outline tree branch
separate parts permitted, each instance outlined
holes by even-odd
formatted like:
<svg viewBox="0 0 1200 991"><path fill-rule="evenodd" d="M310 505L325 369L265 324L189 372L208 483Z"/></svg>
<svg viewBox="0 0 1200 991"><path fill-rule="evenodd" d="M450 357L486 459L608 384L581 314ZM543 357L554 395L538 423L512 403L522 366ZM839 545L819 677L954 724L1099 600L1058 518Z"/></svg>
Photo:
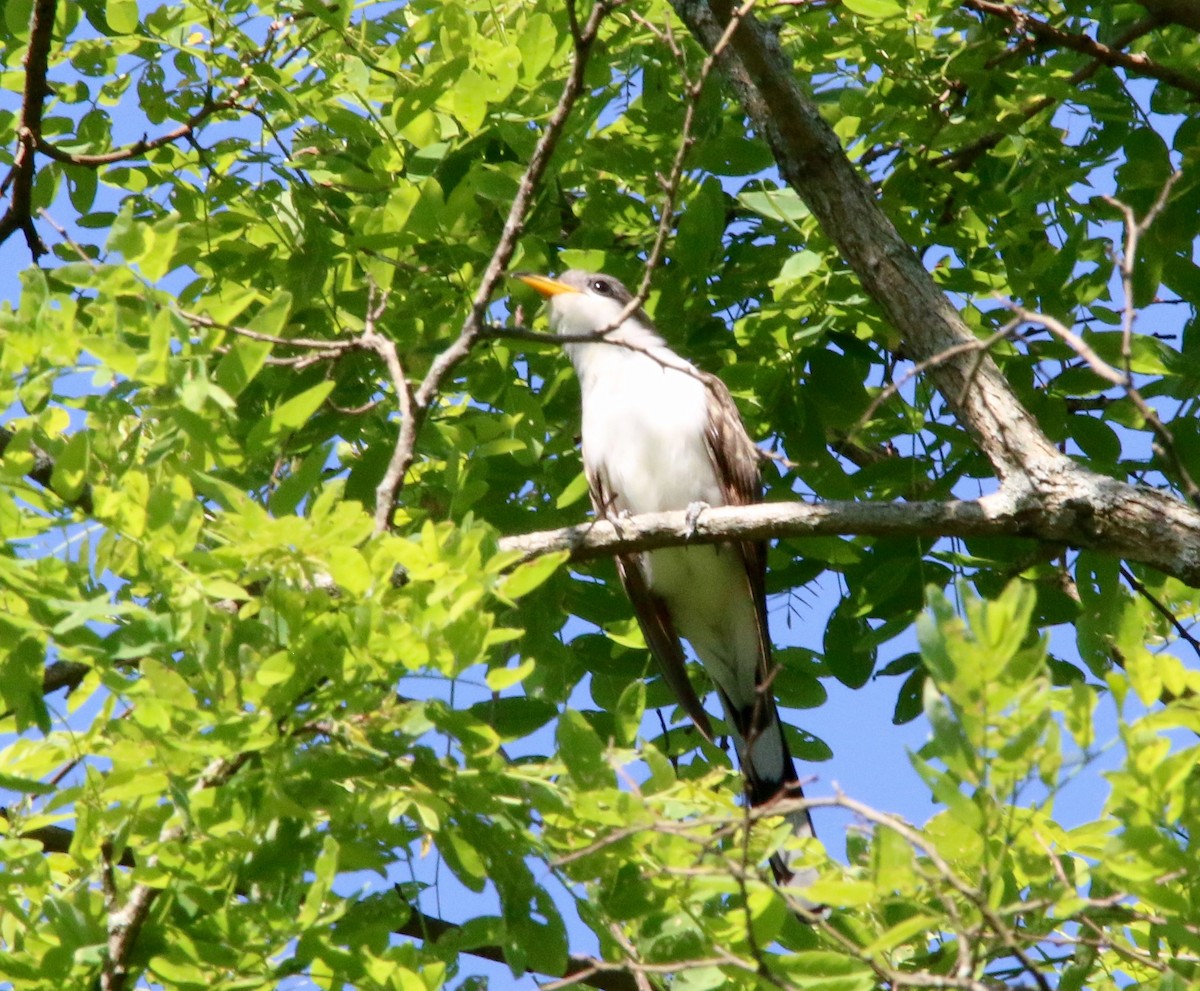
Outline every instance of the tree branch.
<svg viewBox="0 0 1200 991"><path fill-rule="evenodd" d="M560 977L604 991L639 991L633 973L623 968L585 955L570 955L566 969ZM463 931L460 925L424 913L395 889L396 896L410 913L406 921L393 929L396 934L426 941L436 941L446 937L452 938ZM20 833L21 838L40 842L47 853L69 853L75 832L62 827L49 826ZM111 844L106 844L105 861L102 868L107 903L114 909L117 895L112 866L133 867L135 862L132 852L126 849L115 859ZM476 957L501 963L507 963L502 947L484 945L461 951ZM0 818L8 819L6 811L0 807Z"/></svg>
<svg viewBox="0 0 1200 991"><path fill-rule="evenodd" d="M0 193L12 186L11 202L0 221L0 244L16 230L21 230L35 261L48 250L38 234L32 218L32 191L35 172L35 149L40 140L44 100L49 93L47 74L57 0L35 0L31 22L29 46L25 60L25 81L20 120L17 131L19 144L11 171L0 185Z"/></svg>
<svg viewBox="0 0 1200 991"><path fill-rule="evenodd" d="M1155 79L1200 98L1200 79L1190 74L1159 64L1143 54L1130 54L1096 41L1088 36L1062 30L1032 16L1015 6L992 0L962 0L963 5L978 12L1010 21L1017 30L1029 33L1041 40L1082 53L1110 67L1121 68L1134 74Z"/></svg>
<svg viewBox="0 0 1200 991"><path fill-rule="evenodd" d="M775 40L752 15L743 18L719 61L756 130L770 146L782 176L802 198L895 328L904 336L908 354L922 362L976 339L880 208L869 182L855 169L809 95L802 90ZM992 360L973 361L977 354L962 354L931 369L931 376L959 419L974 436L1002 479L1023 478L1030 485L1075 467L1043 434L1032 416L1022 407ZM707 51L720 41L732 12L730 0L671 0L676 11Z"/></svg>
<svg viewBox="0 0 1200 991"><path fill-rule="evenodd" d="M976 503L955 503L956 512L930 528L948 535L964 525L963 512L977 517L978 530L1088 547L1141 561L1196 585L1200 578L1200 515L1169 494L1093 474L1058 451L1014 393L993 360L973 343L977 340L879 206L871 186L852 165L810 96L802 89L778 44L752 15L742 18L719 62L756 130L767 140L784 180L799 194L905 342L907 352L916 362L928 362L949 351L954 357L929 366L928 373L953 412L986 454L1002 483L1000 492ZM674 9L708 51L718 44L733 12L731 0L671 0ZM913 512L913 503L903 507L885 506L858 507L864 513ZM911 516L899 532L921 532ZM1147 549L1150 533L1159 546ZM772 536L768 527L757 536Z"/></svg>
<svg viewBox="0 0 1200 991"><path fill-rule="evenodd" d="M36 141L36 150L55 161L88 168L95 168L142 156L148 152L193 135L200 124L215 114L235 107L250 78L245 75L235 86L230 96L218 101L206 100L202 106L175 130L151 139L145 137L127 146L103 154L74 154L66 152L39 136Z"/></svg>
<svg viewBox="0 0 1200 991"><path fill-rule="evenodd" d="M445 378L470 352L483 335L487 308L514 252L532 201L573 108L584 89L585 69L601 23L610 8L610 0L597 0L585 24L574 31L575 44L571 71L558 101L536 145L512 203L501 234L457 338L435 358L420 384L411 397L410 414L402 419L397 440L384 477L376 491L376 519L390 522L395 501L414 458L417 435L438 395Z"/></svg>
<svg viewBox="0 0 1200 991"><path fill-rule="evenodd" d="M1165 500L1177 512L1162 519L1160 494L1150 489L1134 488L1099 475L1081 475L1064 479L1033 507L1003 490L973 501L777 503L703 510L692 531L685 511L644 514L614 521L607 520L501 538L500 549L520 553L522 562L565 549L575 562L672 546L833 535L912 537L999 537L1033 539L1047 543L1090 549L1148 565L1192 585L1200 585L1200 516L1176 500Z"/></svg>

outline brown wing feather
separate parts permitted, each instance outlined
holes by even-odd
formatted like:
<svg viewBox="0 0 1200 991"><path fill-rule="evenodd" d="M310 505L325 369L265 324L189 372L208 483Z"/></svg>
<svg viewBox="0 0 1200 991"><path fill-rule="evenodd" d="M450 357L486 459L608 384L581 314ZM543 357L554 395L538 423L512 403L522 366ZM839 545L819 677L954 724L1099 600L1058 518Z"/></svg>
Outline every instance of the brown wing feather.
<svg viewBox="0 0 1200 991"><path fill-rule="evenodd" d="M647 643L658 664L661 674L682 707L705 738L711 742L713 737L711 723L688 678L685 657L680 640L663 599L650 591L638 555L616 556L617 569ZM587 476L593 507L600 518L616 517L625 507L603 479L588 471Z"/></svg>
<svg viewBox="0 0 1200 991"><path fill-rule="evenodd" d="M715 376L705 373L704 378L710 397L707 436L709 455L726 504L737 507L762 502L762 488L757 451L744 426L732 397L724 383ZM758 680L760 684L771 676L771 656L765 586L767 545L765 541L742 541L734 545L744 562L750 591L755 604L760 648Z"/></svg>

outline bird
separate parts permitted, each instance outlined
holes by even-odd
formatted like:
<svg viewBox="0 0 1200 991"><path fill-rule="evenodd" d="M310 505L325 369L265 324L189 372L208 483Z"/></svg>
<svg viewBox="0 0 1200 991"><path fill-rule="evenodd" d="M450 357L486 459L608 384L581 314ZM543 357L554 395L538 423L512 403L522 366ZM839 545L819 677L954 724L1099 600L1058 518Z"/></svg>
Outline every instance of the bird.
<svg viewBox="0 0 1200 991"><path fill-rule="evenodd" d="M706 507L749 505L763 499L757 452L725 383L675 354L622 282L604 274L569 269L556 278L527 272L513 274L546 300L551 331L571 339L563 344L580 382L582 405L582 457L593 508L600 518L683 510L693 531ZM688 677L680 636L689 642L717 691L741 765L747 799L753 807L804 796L770 684L775 670L767 621L765 541L742 541L725 544L667 548L616 557L616 566L648 645L667 683L700 732L712 741L710 720ZM811 870L798 875L784 856L777 854L769 862L778 884L810 884ZM807 809L787 814L795 835L816 836Z"/></svg>

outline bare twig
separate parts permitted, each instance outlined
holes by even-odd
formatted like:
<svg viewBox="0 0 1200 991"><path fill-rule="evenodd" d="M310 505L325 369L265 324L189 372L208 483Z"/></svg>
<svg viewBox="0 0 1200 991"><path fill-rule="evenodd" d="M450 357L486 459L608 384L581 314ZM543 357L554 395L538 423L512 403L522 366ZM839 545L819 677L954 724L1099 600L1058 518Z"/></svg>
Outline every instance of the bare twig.
<svg viewBox="0 0 1200 991"><path fill-rule="evenodd" d="M852 438L863 429L881 406L894 395L909 381L925 371L947 361L972 352L986 352L999 342L1009 337L1019 325L1019 321L1012 321L986 338L962 342L913 365L906 373L883 389L872 401L853 427L848 431L847 438ZM969 388L973 376L968 376L964 382L963 389Z"/></svg>
<svg viewBox="0 0 1200 991"><path fill-rule="evenodd" d="M384 311L386 296L372 284L368 298L368 311L363 332L360 336L363 345L372 348L385 362L400 407L401 425L411 423L413 418L413 393L394 342L377 331L377 323ZM397 480L393 471L402 471L396 464L397 449L393 451L392 460L384 477L377 486L374 518L375 530L378 534L386 531L390 524Z"/></svg>
<svg viewBox="0 0 1200 991"><path fill-rule="evenodd" d="M236 325L221 322L204 315L181 310L174 310L181 318L196 327L220 330L260 342L295 348L336 351L346 351L365 348L359 339L338 339L290 338L265 333Z"/></svg>
<svg viewBox="0 0 1200 991"><path fill-rule="evenodd" d="M992 0L962 0L963 5L978 12L1007 20L1018 30L1032 34L1040 40L1077 51L1111 67L1123 69L1134 74L1152 78L1200 98L1200 78L1158 63L1141 53L1130 54L1095 40L1088 36L1063 30L1033 16L1013 5Z"/></svg>
<svg viewBox="0 0 1200 991"><path fill-rule="evenodd" d="M1131 367L1133 330L1136 314L1134 306L1134 278L1137 248L1140 237L1147 231L1165 207L1171 190L1183 173L1176 171L1167 179L1155 201L1140 222L1132 207L1110 196L1102 196L1102 200L1120 211L1125 220L1125 240L1123 249L1117 261L1121 276L1124 299L1122 326L1122 359L1127 380L1132 381Z"/></svg>
<svg viewBox="0 0 1200 991"><path fill-rule="evenodd" d="M466 357L483 335L487 308L513 254L531 203L576 102L583 92L585 69L601 23L611 7L611 0L597 0L582 28L576 24L573 5L568 4L575 42L571 70L558 101L536 145L512 203L500 237L482 277L467 316L456 339L436 357L409 401L409 415L403 418L385 476L377 490L376 518L390 522L395 502L414 458L417 435L438 395L446 376Z"/></svg>
<svg viewBox="0 0 1200 991"><path fill-rule="evenodd" d="M1170 609L1146 588L1126 566L1122 565L1120 571L1122 576L1132 589L1140 595L1164 618L1170 623L1180 637L1190 645L1195 653L1200 657L1200 640L1195 637Z"/></svg>
<svg viewBox="0 0 1200 991"><path fill-rule="evenodd" d="M131 973L130 958L141 930L161 889L139 882L132 887L123 904L119 905L114 882L112 890L113 897L107 900L108 921L106 950L100 976L101 991L123 991ZM249 754L241 754L231 758L221 758L213 761L198 778L191 790L197 792L219 786L229 780L249 758ZM175 843L186 835L185 827L177 824L164 829L160 835L160 844ZM149 866L154 866L156 858L152 856L146 861Z"/></svg>
<svg viewBox="0 0 1200 991"><path fill-rule="evenodd" d="M36 150L55 161L88 168L97 168L118 162L140 157L153 150L193 136L200 125L209 118L223 111L235 108L250 80L248 75L237 82L229 96L220 100L206 99L199 109L177 128L154 138L143 138L124 147L100 154L77 154L66 152L39 136L36 142Z"/></svg>
<svg viewBox="0 0 1200 991"><path fill-rule="evenodd" d="M1056 318L1035 312L1016 305L1011 305L1010 309L1021 321L1041 326L1064 343L1081 358L1096 375L1117 386L1128 388L1130 383L1126 375L1103 359L1077 334Z"/></svg>

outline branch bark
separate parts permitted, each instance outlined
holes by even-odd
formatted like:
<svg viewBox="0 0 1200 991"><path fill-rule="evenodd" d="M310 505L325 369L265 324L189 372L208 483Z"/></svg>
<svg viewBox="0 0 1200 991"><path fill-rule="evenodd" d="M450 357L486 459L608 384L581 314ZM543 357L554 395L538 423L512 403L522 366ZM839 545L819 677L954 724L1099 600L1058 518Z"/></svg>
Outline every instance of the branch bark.
<svg viewBox="0 0 1200 991"><path fill-rule="evenodd" d="M44 102L48 93L47 74L57 0L36 0L31 20L29 45L25 61L25 81L18 135L19 144L11 171L0 186L0 193L11 185L12 191L9 207L0 219L0 244L17 230L22 231L35 261L48 250L37 232L32 215L32 191L35 172L35 148L40 140Z"/></svg>
<svg viewBox="0 0 1200 991"><path fill-rule="evenodd" d="M803 199L877 304L904 338L907 353L915 362L929 362L928 373L959 421L971 433L1001 479L1001 491L976 503L980 519L973 525L994 527L992 532L1098 549L1157 567L1192 584L1200 583L1200 515L1167 493L1127 484L1087 471L1053 446L1028 410L1024 408L991 358L978 350L974 336L881 209L867 180L855 169L774 39L751 14L742 18L719 61L754 128L769 143L782 177ZM707 51L717 47L734 12L732 0L672 0L672 7ZM906 532L921 532L920 504L907 504L899 510L892 506L860 507L867 512L910 514ZM966 503L951 504L958 516L943 519L945 536L961 532ZM785 535L761 530L755 536Z"/></svg>
<svg viewBox="0 0 1200 991"><path fill-rule="evenodd" d="M1158 491L1125 485L1102 476L1079 473L1045 495L1034 508L1002 491L972 501L777 503L703 510L692 529L685 511L644 514L614 521L607 520L501 538L500 549L520 554L522 561L566 550L574 562L673 546L833 535L911 537L1007 537L1094 550L1150 566L1192 585L1200 585L1200 516L1178 500L1164 500L1176 512L1160 516L1164 501Z"/></svg>
<svg viewBox="0 0 1200 991"><path fill-rule="evenodd" d="M249 82L249 76L245 76L235 87L232 95L219 101L208 100L180 126L171 131L153 138L145 137L124 147L103 154L74 154L66 152L39 136L36 141L36 150L55 161L87 168L96 168L139 157L156 149L194 135L200 125L209 118L223 111L236 107L242 91Z"/></svg>
<svg viewBox="0 0 1200 991"><path fill-rule="evenodd" d="M1133 74L1148 77L1184 91L1195 97L1200 97L1200 79L1191 74L1158 63L1141 53L1127 53L1099 42L1086 35L1065 31L1035 17L1013 5L989 0L963 0L964 6L983 14L1001 18L1010 21L1018 31L1027 32L1042 41L1079 52L1111 67L1123 69ZM1142 4L1150 9L1149 4Z"/></svg>

